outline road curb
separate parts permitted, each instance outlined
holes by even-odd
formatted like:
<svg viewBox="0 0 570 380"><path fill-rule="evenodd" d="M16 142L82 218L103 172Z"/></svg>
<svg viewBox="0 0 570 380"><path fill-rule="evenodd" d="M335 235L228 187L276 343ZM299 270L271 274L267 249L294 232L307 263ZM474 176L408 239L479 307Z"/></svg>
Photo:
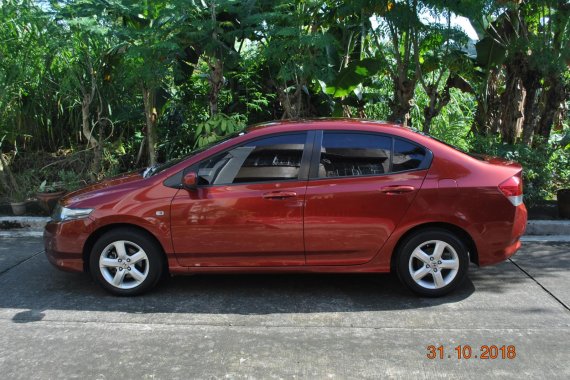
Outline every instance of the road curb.
<svg viewBox="0 0 570 380"><path fill-rule="evenodd" d="M42 237L45 224L49 221L50 217L36 217L24 216L22 217L7 216L3 217L0 217L0 238L11 238L34 237Z"/></svg>
<svg viewBox="0 0 570 380"><path fill-rule="evenodd" d="M42 217L20 216L22 217L14 216L5 216L0 218L0 231L6 231L18 229L24 229L43 230L44 226L51 219L48 217Z"/></svg>
<svg viewBox="0 0 570 380"><path fill-rule="evenodd" d="M570 235L526 235L521 237L521 241L524 243L542 242L543 243L563 243L570 242Z"/></svg>
<svg viewBox="0 0 570 380"><path fill-rule="evenodd" d="M530 220L527 222L526 235L570 235L570 220Z"/></svg>
<svg viewBox="0 0 570 380"><path fill-rule="evenodd" d="M40 238L43 236L43 232L38 230L20 229L18 230L0 230L0 238L22 238L27 237L36 238Z"/></svg>

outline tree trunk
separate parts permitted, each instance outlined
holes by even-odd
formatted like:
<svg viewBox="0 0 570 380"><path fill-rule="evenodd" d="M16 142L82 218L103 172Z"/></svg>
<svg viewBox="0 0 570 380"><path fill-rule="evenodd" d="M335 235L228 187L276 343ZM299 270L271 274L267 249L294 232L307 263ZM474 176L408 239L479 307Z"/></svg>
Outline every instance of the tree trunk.
<svg viewBox="0 0 570 380"><path fill-rule="evenodd" d="M98 136L98 143L94 150L94 154L92 163L91 168L91 174L92 180L96 181L99 180L99 176L101 172L102 166L103 140L104 138L103 133L104 127L106 123L106 119L101 117L99 111L98 116L97 126Z"/></svg>
<svg viewBox="0 0 570 380"><path fill-rule="evenodd" d="M98 141L93 137L89 118L90 114L90 110L89 109L91 104L92 98L91 93L84 93L82 101L82 132L84 136L88 142L88 146L93 148L98 145Z"/></svg>
<svg viewBox="0 0 570 380"><path fill-rule="evenodd" d="M302 97L303 93L301 85L297 85L297 88L293 94L288 93L286 85L281 86L276 86L278 95L279 102L283 108L283 112L282 119L291 119L295 120L300 118L302 114Z"/></svg>
<svg viewBox="0 0 570 380"><path fill-rule="evenodd" d="M553 122L552 130L557 131L562 131L564 127L564 122L567 118L568 112L568 108L567 104L565 100L563 100L560 104L555 114Z"/></svg>
<svg viewBox="0 0 570 380"><path fill-rule="evenodd" d="M285 87L277 86L278 97L280 103L283 108L284 113L283 111L282 119L294 119L293 115L294 113L289 96L286 91Z"/></svg>
<svg viewBox="0 0 570 380"><path fill-rule="evenodd" d="M90 106L93 99L94 90L89 93L83 92L82 107L82 132L88 142L88 146L94 149L94 155L89 175L92 181L96 181L98 179L98 175L100 171L101 161L101 156L100 152L101 148L100 140L94 137L93 132L91 128L90 115Z"/></svg>
<svg viewBox="0 0 570 380"><path fill-rule="evenodd" d="M144 84L142 89L145 115L146 121L146 138L148 146L148 150L149 164L151 166L156 165L157 161L156 157L155 140L155 127L157 120L157 111L155 105L155 97L153 89L148 89Z"/></svg>
<svg viewBox="0 0 570 380"><path fill-rule="evenodd" d="M209 80L210 88L209 98L210 116L213 117L218 113L218 102L219 94L223 85L223 63L220 58L221 54L213 53L208 62L210 70ZM217 31L217 25L216 2L212 0L210 4L212 28L212 39L216 44L219 38Z"/></svg>
<svg viewBox="0 0 570 380"><path fill-rule="evenodd" d="M5 173L7 178L4 184L11 192L19 193L20 191L19 186L9 166L9 164L5 158L0 148L0 174Z"/></svg>
<svg viewBox="0 0 570 380"><path fill-rule="evenodd" d="M477 106L474 123L474 128L479 135L487 135L498 132L500 122L500 99L497 91L499 76L499 69L492 69L487 80L484 92L477 97Z"/></svg>
<svg viewBox="0 0 570 380"><path fill-rule="evenodd" d="M501 97L502 108L500 129L503 141L513 145L521 134L524 117L524 106L526 94L520 75L519 76L520 71L515 67L507 67L507 74L505 91Z"/></svg>
<svg viewBox="0 0 570 380"><path fill-rule="evenodd" d="M540 120L537 133L547 140L550 136L551 130L562 102L566 100L566 93L562 78L556 77L549 77L548 80L550 86L547 91L545 97L545 101L543 110L541 114Z"/></svg>
<svg viewBox="0 0 570 380"><path fill-rule="evenodd" d="M210 86L209 101L210 114L213 118L218 112L218 102L219 94L222 88L223 84L223 64L221 60L215 57L211 57L209 63L210 71L209 82Z"/></svg>
<svg viewBox="0 0 570 380"><path fill-rule="evenodd" d="M448 76L444 87L441 92L437 91L438 83L434 83L426 88L426 93L428 94L430 101L428 106L424 108L424 118L423 132L429 134L432 120L440 114L442 110L451 100L451 88L455 88L463 92L473 94L474 91L470 84L463 78L461 76L452 74Z"/></svg>
<svg viewBox="0 0 570 380"><path fill-rule="evenodd" d="M143 136L143 138L140 145L135 163L135 167L138 167L140 162L141 162L145 149L147 142L146 136Z"/></svg>
<svg viewBox="0 0 570 380"><path fill-rule="evenodd" d="M393 99L391 103L392 112L388 118L389 121L399 123L405 127L409 125L410 119L410 111L412 107L416 84L419 78L419 73L417 69L418 49L418 40L419 30L411 23L408 27L401 28L396 24L389 22L388 25L393 46L397 66L391 75L394 83L393 94ZM407 4L415 15L417 11L418 0L413 0ZM408 74L414 66L416 69L410 77Z"/></svg>
<svg viewBox="0 0 570 380"><path fill-rule="evenodd" d="M524 110L524 120L522 130L522 142L527 145L531 145L534 132L537 128L539 108L540 92L540 88L539 73L533 71L529 71L523 77L523 84L526 90L526 96Z"/></svg>
<svg viewBox="0 0 570 380"><path fill-rule="evenodd" d="M394 81L394 98L391 105L392 111L391 115L388 117L388 121L402 124L404 126L409 126L410 112L412 105L412 101L414 94L416 81L405 78L399 78Z"/></svg>
<svg viewBox="0 0 570 380"><path fill-rule="evenodd" d="M0 190L2 190L9 191L9 187L6 180L4 176L4 170L2 160L0 160ZM0 146L0 155L2 155L3 154L1 148L1 144Z"/></svg>
<svg viewBox="0 0 570 380"><path fill-rule="evenodd" d="M437 100L438 96L437 89L432 85L427 88L427 94L429 98L429 104L425 107L423 111L424 115L424 123L422 129L424 133L429 134L432 120L437 114L436 107L437 109Z"/></svg>

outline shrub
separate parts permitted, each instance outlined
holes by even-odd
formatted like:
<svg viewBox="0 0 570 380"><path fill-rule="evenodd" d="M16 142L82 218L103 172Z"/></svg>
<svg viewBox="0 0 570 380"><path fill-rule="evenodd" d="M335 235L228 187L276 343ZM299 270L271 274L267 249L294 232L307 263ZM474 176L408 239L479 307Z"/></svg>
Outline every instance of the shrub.
<svg viewBox="0 0 570 380"><path fill-rule="evenodd" d="M471 152L496 156L518 162L523 166L523 172L525 203L531 206L544 199L554 199L557 189L570 187L570 150L552 142L546 143L535 141L536 146L532 147L522 144L507 144L500 142L499 137L491 137L475 136L471 142Z"/></svg>

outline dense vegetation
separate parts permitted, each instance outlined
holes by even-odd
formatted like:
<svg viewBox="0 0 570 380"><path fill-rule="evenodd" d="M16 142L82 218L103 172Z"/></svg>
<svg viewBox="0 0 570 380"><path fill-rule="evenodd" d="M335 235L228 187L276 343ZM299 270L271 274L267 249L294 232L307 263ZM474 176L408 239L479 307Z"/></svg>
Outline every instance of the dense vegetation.
<svg viewBox="0 0 570 380"><path fill-rule="evenodd" d="M358 0L352 1L318 0L227 1L223 0L98 0L54 1L4 0L0 2L0 197L23 200L43 188L59 186L71 189L106 176L178 157L250 124L274 119L343 116L395 121L422 130L463 149L504 156L524 163L529 201L553 197L557 189L570 186L570 129L567 111L570 86L570 3L566 0ZM477 33L471 39L457 21L459 17Z"/></svg>

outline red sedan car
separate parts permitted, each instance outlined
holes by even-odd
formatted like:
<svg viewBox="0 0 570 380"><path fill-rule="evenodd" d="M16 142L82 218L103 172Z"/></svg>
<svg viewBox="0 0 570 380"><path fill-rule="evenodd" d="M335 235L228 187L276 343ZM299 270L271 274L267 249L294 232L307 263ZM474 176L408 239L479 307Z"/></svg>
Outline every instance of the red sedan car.
<svg viewBox="0 0 570 380"><path fill-rule="evenodd" d="M470 261L481 266L502 262L516 252L526 225L527 213L523 201L521 165L498 158L468 155L432 138L395 125L380 122L336 119L292 122L277 122L251 127L234 137L184 159L105 181L67 195L60 203L44 234L46 253L50 262L60 269L71 271L88 271L107 290L116 295L136 295L151 289L163 275L232 272L309 272L378 273L395 271L403 283L415 292L425 296L440 296L453 290L465 279Z"/></svg>

